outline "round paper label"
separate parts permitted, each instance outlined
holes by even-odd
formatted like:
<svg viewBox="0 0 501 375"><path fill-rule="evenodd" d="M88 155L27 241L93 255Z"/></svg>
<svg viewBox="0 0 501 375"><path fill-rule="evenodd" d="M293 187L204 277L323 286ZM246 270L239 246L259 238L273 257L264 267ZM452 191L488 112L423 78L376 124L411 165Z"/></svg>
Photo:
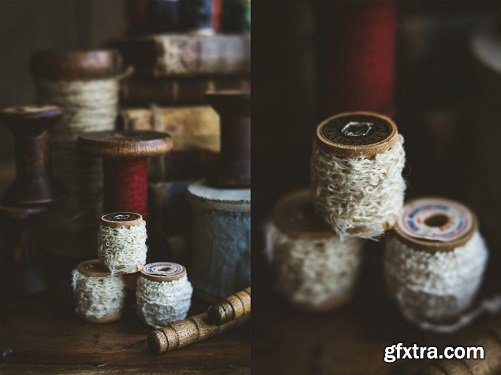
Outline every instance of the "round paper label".
<svg viewBox="0 0 501 375"><path fill-rule="evenodd" d="M184 272L184 267L180 265L175 263L165 262L157 262L155 263L151 263L146 265L142 270L144 273L156 276L175 276L180 274Z"/></svg>
<svg viewBox="0 0 501 375"><path fill-rule="evenodd" d="M426 198L414 201L406 205L402 214L399 219L398 224L399 229L405 234L414 238L445 242L457 240L461 238L471 231L474 224L474 220L472 214L468 208L456 202L443 199Z"/></svg>

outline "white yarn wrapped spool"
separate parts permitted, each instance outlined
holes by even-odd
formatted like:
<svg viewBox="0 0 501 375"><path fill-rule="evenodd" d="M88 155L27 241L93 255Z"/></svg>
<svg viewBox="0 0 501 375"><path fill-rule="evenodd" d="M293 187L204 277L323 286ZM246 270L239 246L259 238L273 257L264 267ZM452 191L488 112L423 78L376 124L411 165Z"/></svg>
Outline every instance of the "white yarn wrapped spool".
<svg viewBox="0 0 501 375"><path fill-rule="evenodd" d="M191 305L191 298L193 291L191 284L188 280L186 270L183 266L175 263L165 262L149 263L142 269L141 276L137 281L136 297L137 313L146 324L155 328L161 328L168 324L185 318Z"/></svg>
<svg viewBox="0 0 501 375"><path fill-rule="evenodd" d="M452 332L469 323L479 313L467 314L481 283L488 258L488 250L482 237L477 230L477 220L472 211L457 202L440 198L423 198L408 203L399 219L395 228L395 235L386 240L384 257L385 277L388 293L398 304L404 317L423 328L440 332Z"/></svg>
<svg viewBox="0 0 501 375"><path fill-rule="evenodd" d="M136 213L122 212L106 214L102 216L98 236L98 258L111 270L112 274L117 273L134 273L140 271L146 263L147 248L146 243L147 237L146 224L141 215Z"/></svg>
<svg viewBox="0 0 501 375"><path fill-rule="evenodd" d="M84 320L95 323L106 323L118 320L121 316L125 295L125 285L124 281L120 275L113 275L101 264L98 259L86 261L79 263L76 269L72 271L72 285L73 291L76 301L76 313Z"/></svg>
<svg viewBox="0 0 501 375"><path fill-rule="evenodd" d="M375 238L394 225L402 209L406 185L401 173L405 164L405 153L403 147L403 137L399 135L395 123L387 117L368 112L349 112L331 117L322 122L317 128L311 161L311 180L313 201L316 208L339 236L353 236L363 238Z"/></svg>
<svg viewBox="0 0 501 375"><path fill-rule="evenodd" d="M328 310L339 306L349 300L353 293L358 279L362 256L361 250L362 240L355 238L348 238L343 241L333 233L330 227L315 215L311 201L311 193L305 189L292 192L281 199L275 207L273 214L273 222L268 223L265 228L266 240L266 255L272 267L275 285L276 289L286 296L291 303L301 308L312 310Z"/></svg>

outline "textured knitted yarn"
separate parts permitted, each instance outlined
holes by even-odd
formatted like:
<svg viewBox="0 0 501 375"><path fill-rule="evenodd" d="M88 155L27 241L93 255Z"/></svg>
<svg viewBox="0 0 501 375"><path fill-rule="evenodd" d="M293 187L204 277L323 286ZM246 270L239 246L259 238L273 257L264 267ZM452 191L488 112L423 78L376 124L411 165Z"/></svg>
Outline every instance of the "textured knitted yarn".
<svg viewBox="0 0 501 375"><path fill-rule="evenodd" d="M146 324L155 328L160 328L168 324L185 318L191 305L191 298L193 289L185 274L184 276L177 280L160 282L151 280L143 276L138 279L136 293L136 297L137 313Z"/></svg>
<svg viewBox="0 0 501 375"><path fill-rule="evenodd" d="M403 243L397 237L391 237L386 241L384 258L385 278L388 293L398 304L404 317L417 324L422 328L442 332L454 331L469 323L477 314L463 315L470 306L481 283L488 258L488 251L482 236L477 232L465 245L449 251L441 251L433 252L415 249ZM488 310L492 308L487 302L482 308ZM453 324L444 324L451 321L457 321Z"/></svg>
<svg viewBox="0 0 501 375"><path fill-rule="evenodd" d="M292 303L307 306L314 308L329 304L329 302L348 298L353 291L358 278L362 257L362 240L355 238L348 238L343 241L335 235L325 239L299 239L290 237L271 222L265 225L266 245L265 249L267 258L272 268L274 275L275 289L284 294Z"/></svg>
<svg viewBox="0 0 501 375"><path fill-rule="evenodd" d="M86 319L93 320L100 320L120 315L124 304L125 292L125 285L124 281L120 275L112 275L100 277L94 276L89 277L82 274L76 269L72 271L72 285L73 291L76 301L76 313Z"/></svg>
<svg viewBox="0 0 501 375"><path fill-rule="evenodd" d="M37 81L38 95L44 101L59 106L63 109L63 120L61 126L56 127L52 136L53 141L67 141L71 140L76 141L79 132L88 132L108 130L113 130L117 113L119 94L119 78L107 79L84 81L77 80L73 81L63 81L41 80Z"/></svg>
<svg viewBox="0 0 501 375"><path fill-rule="evenodd" d="M146 242L147 238L146 223L143 219L139 224L129 227L111 227L101 224L98 233L98 258L105 264L112 274L117 273L126 273L137 272L146 263L147 247Z"/></svg>
<svg viewBox="0 0 501 375"><path fill-rule="evenodd" d="M405 163L404 139L400 134L395 144L385 152L378 154L372 159L366 159L362 155L356 158L342 158L326 151L314 143L311 161L311 181L313 202L317 210L332 227L339 236L354 236L362 238L374 238L382 234L389 227L393 226L402 210L406 185L402 175L402 171Z"/></svg>

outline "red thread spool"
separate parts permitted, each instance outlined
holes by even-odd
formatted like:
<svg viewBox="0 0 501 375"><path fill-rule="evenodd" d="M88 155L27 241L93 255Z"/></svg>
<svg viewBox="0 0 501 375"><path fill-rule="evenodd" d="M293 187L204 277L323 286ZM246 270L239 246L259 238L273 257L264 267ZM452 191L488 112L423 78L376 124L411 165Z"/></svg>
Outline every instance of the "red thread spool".
<svg viewBox="0 0 501 375"><path fill-rule="evenodd" d="M326 75L322 74L322 80L330 86L325 88L332 92L323 109L329 113L358 110L368 110L391 115L395 107L394 91L395 67L395 28L396 24L395 5L393 1L375 1L373 2L348 2L340 4L334 21L331 13L324 23L325 33L330 36L326 46L331 53L328 62L328 71ZM333 31L336 26L340 28Z"/></svg>
<svg viewBox="0 0 501 375"><path fill-rule="evenodd" d="M136 132L102 131L83 134L78 137L78 146L81 151L104 158L104 206L105 212L137 212L146 219L148 214L147 177L147 158L151 156L159 156L168 152L172 148L173 143L168 134L148 131Z"/></svg>

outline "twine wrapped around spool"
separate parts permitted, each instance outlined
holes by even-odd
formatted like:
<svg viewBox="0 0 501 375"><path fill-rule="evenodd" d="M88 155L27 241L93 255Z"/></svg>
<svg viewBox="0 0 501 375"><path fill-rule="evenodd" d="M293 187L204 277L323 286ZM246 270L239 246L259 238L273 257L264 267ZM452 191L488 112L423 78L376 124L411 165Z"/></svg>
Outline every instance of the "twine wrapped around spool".
<svg viewBox="0 0 501 375"><path fill-rule="evenodd" d="M76 301L76 313L84 320L95 323L106 323L118 320L121 316L125 295L125 285L124 281L120 275L113 275L101 264L99 260L95 259L79 263L77 267L72 274L72 285L73 291Z"/></svg>
<svg viewBox="0 0 501 375"><path fill-rule="evenodd" d="M398 304L404 317L423 328L440 332L452 332L469 323L480 312L467 313L480 286L488 258L488 250L484 241L477 229L477 220L473 212L463 205L451 200L439 198L423 198L412 201L405 206L403 212L396 225L394 235L386 241L384 258L385 276L388 293ZM499 308L499 301L493 304L485 303L480 308L488 311Z"/></svg>
<svg viewBox="0 0 501 375"><path fill-rule="evenodd" d="M100 260L109 268L112 273L134 273L140 271L146 263L147 248L146 243L147 238L146 223L139 214L126 212L120 212L107 214L102 216L98 236L98 255Z"/></svg>
<svg viewBox="0 0 501 375"><path fill-rule="evenodd" d="M193 290L191 284L188 280L185 267L175 263L165 262L149 263L141 270L141 277L138 279L136 293L137 313L146 324L155 328L159 328L168 324L185 318L191 305L191 298Z"/></svg>
<svg viewBox="0 0 501 375"><path fill-rule="evenodd" d="M403 207L404 193L406 188L402 173L405 162L405 153L403 147L403 137L399 135L395 123L387 117L369 112L349 112L330 117L321 123L317 128L311 161L311 181L313 202L317 210L332 227L339 236L354 236L362 238L375 238L393 226Z"/></svg>
<svg viewBox="0 0 501 375"><path fill-rule="evenodd" d="M266 242L266 254L272 268L275 284L275 288L286 296L290 302L299 307L310 310L326 310L334 308L346 302L353 294L356 282L358 278L362 256L361 250L362 244L361 240L357 238L348 238L343 241L333 233L330 227L315 215L309 190L304 189L293 191L282 198L274 208L272 221L265 226Z"/></svg>
<svg viewBox="0 0 501 375"><path fill-rule="evenodd" d="M102 164L99 159L80 154L76 147L76 140L79 133L114 129L118 109L119 91L119 82L128 72L123 73L121 57L117 51L109 50L73 51L69 52L47 51L40 51L33 54L30 64L35 81L39 100L44 103L57 104L62 110L63 116L62 125L53 132L51 139L53 146L53 164L56 176L65 183L69 193L69 198L49 222L46 238L47 248L60 249L71 239L79 237L78 253L90 253L94 250L96 227L96 217L100 216L102 209Z"/></svg>
<svg viewBox="0 0 501 375"><path fill-rule="evenodd" d="M214 302L244 288L250 284L250 214L251 198L250 189L227 189L213 188L201 183L196 183L189 186L188 190L192 208L193 223L192 244L193 254L192 258L191 275L192 281L198 295L206 301Z"/></svg>

